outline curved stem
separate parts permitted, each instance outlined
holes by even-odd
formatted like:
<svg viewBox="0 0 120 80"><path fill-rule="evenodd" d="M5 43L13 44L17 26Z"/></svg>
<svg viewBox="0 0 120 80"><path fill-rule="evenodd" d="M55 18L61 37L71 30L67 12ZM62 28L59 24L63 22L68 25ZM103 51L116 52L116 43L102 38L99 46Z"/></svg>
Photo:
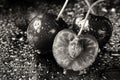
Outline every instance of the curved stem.
<svg viewBox="0 0 120 80"><path fill-rule="evenodd" d="M84 24L82 25L81 26L80 30L77 36L80 36L82 32L83 28L84 27L88 17L91 9L97 4L100 2L105 1L103 0L99 0L95 2L91 5L91 6L87 12L87 13L84 20Z"/></svg>
<svg viewBox="0 0 120 80"><path fill-rule="evenodd" d="M89 8L90 6L90 2L87 0L85 0L86 3ZM91 10L92 14L95 14L94 10L92 8Z"/></svg>
<svg viewBox="0 0 120 80"><path fill-rule="evenodd" d="M56 20L60 20L59 19L65 8L66 7L69 0L66 0L63 6L56 19Z"/></svg>

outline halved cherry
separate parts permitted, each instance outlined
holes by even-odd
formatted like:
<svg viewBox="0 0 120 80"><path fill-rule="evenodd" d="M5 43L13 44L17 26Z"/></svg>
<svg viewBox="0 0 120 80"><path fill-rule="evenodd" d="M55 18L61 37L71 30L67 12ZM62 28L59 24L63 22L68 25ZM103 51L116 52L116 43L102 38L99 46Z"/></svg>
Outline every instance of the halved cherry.
<svg viewBox="0 0 120 80"><path fill-rule="evenodd" d="M79 36L81 37L77 37L77 35L71 30L66 29L61 31L56 35L56 36L54 40L53 47L53 56L55 57L56 61L59 65L65 69L71 70L78 71L82 70L88 67L94 62L96 57L98 53L98 49L99 49L97 40L92 35L86 34Z"/></svg>

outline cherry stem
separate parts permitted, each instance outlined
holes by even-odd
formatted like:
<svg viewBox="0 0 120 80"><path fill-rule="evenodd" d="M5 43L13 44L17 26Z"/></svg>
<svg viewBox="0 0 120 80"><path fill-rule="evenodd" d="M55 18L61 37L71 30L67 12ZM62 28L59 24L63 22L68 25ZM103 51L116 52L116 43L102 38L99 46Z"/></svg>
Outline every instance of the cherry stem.
<svg viewBox="0 0 120 80"><path fill-rule="evenodd" d="M105 1L103 0L99 0L97 1L92 4L87 12L87 13L84 20L84 24L82 25L81 26L80 30L77 36L79 37L81 35L83 28L84 27L86 22L91 10L94 6L100 2Z"/></svg>
<svg viewBox="0 0 120 80"><path fill-rule="evenodd" d="M66 0L63 6L56 19L56 20L60 20L59 19L65 8L66 7L69 0Z"/></svg>
<svg viewBox="0 0 120 80"><path fill-rule="evenodd" d="M89 8L90 6L90 2L87 0L85 0L86 3ZM92 8L91 10L92 14L95 14L94 10Z"/></svg>

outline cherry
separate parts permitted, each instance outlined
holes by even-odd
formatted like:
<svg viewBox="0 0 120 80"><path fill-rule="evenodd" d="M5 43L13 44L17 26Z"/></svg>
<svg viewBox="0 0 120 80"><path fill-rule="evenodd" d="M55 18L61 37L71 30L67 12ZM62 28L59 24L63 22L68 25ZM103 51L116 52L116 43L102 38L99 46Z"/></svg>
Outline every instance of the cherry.
<svg viewBox="0 0 120 80"><path fill-rule="evenodd" d="M90 14L87 19L86 22L85 26L83 30L84 33L86 33L86 32L94 36L95 36L98 41L100 48L102 48L109 40L112 34L113 29L112 24L109 19L103 16L98 16L94 14ZM73 29L77 34L79 31L79 30L83 24L85 20L86 12L85 13L80 15L79 17L76 17L73 23Z"/></svg>
<svg viewBox="0 0 120 80"><path fill-rule="evenodd" d="M109 19L104 17L105 16L97 16L93 14L90 14L89 18L88 18L83 31L91 34L95 36L99 43L99 46L102 47L108 42L112 34L113 28L111 23ZM82 25L84 21L84 17L83 17L79 16L81 17L77 17L74 22L73 30L76 32L78 32L78 30L79 30L81 26L79 25Z"/></svg>
<svg viewBox="0 0 120 80"><path fill-rule="evenodd" d="M31 44L38 49L40 49L40 51L45 52L48 50L51 50L52 49L52 45L55 35L61 30L67 27L67 25L62 19L61 17L58 21L55 20L57 16L56 16L52 14L48 13L47 14L41 15L36 16L31 22L29 25L28 29L27 30L27 36L30 43Z"/></svg>
<svg viewBox="0 0 120 80"><path fill-rule="evenodd" d="M87 34L81 34L81 36L77 37L77 36L74 31L67 29L63 29L65 30L60 31L56 36L54 40L53 47L53 56L54 56L56 61L59 65L65 69L77 71L83 70L84 69L91 65L95 60L96 56L97 56L99 47L98 48L98 43L94 36Z"/></svg>
<svg viewBox="0 0 120 80"><path fill-rule="evenodd" d="M66 0L66 1L58 16L55 15L50 13L40 14L38 15L34 18L33 18L28 27L27 32L27 37L30 44L34 47L38 49L43 53L45 53L51 50L52 50L52 46L54 38L59 31L65 28L67 28L67 25L63 19L61 18L60 17L64 9L67 4L68 0Z"/></svg>

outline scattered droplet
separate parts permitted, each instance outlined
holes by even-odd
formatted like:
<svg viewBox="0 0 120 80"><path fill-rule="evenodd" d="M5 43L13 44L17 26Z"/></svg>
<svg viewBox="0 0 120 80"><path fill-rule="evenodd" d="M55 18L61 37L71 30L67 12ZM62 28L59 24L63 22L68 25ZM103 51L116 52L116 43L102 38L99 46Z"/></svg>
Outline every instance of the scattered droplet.
<svg viewBox="0 0 120 80"><path fill-rule="evenodd" d="M102 11L107 13L109 11L105 8L102 8Z"/></svg>
<svg viewBox="0 0 120 80"><path fill-rule="evenodd" d="M114 8L113 8L109 11L114 12L117 10Z"/></svg>

